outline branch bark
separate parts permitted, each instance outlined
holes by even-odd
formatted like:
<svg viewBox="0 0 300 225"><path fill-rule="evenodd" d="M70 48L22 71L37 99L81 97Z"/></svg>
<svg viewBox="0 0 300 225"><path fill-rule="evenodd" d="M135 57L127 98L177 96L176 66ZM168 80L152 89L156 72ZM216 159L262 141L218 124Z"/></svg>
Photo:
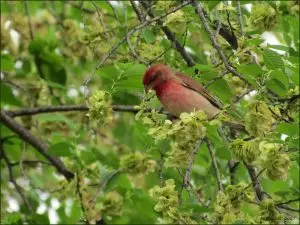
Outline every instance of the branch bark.
<svg viewBox="0 0 300 225"><path fill-rule="evenodd" d="M222 192L224 191L221 179L221 177L218 167L215 155L212 144L209 139L206 138L205 141L207 145L209 152L211 156L213 166L215 170L217 179L218 186L218 190Z"/></svg>
<svg viewBox="0 0 300 225"><path fill-rule="evenodd" d="M52 165L56 168L58 172L62 174L67 180L71 180L74 176L74 174L68 170L67 169L64 165L60 159L52 156L47 153L48 145L34 136L27 130L22 126L12 119L6 112L2 110L0 113L0 118L1 122L7 126L10 129L20 136L21 139L30 144L37 149L39 153L43 155L46 159L50 161Z"/></svg>
<svg viewBox="0 0 300 225"><path fill-rule="evenodd" d="M251 179L253 188L254 188L256 195L257 199L261 201L264 199L264 194L262 188L258 179L258 175L257 177L255 169L252 165L250 165L244 162L244 164L247 169Z"/></svg>
<svg viewBox="0 0 300 225"><path fill-rule="evenodd" d="M183 45L181 45L179 41L177 39L175 34L166 26L163 26L161 28L162 30L165 34L170 42L174 44L175 49L180 53L182 57L185 61L189 67L191 67L195 65L195 63L191 56L189 54L185 49ZM152 18L156 17L155 16L152 11L153 10L149 9L149 6L147 1L140 1L140 2L145 9L146 10L148 11L148 15ZM161 24L162 25L162 23L161 21L157 21Z"/></svg>
<svg viewBox="0 0 300 225"><path fill-rule="evenodd" d="M212 42L213 47L216 49L226 69L230 72L235 76L239 77L242 80L249 84L249 83L246 78L245 78L231 66L228 60L224 54L220 46L217 42L214 37L214 35L210 28L208 24L202 8L200 2L196 2L195 0L192 0L193 3L196 8L197 13L204 26L204 27L208 34Z"/></svg>
<svg viewBox="0 0 300 225"><path fill-rule="evenodd" d="M1 159L2 157L7 165L9 177L9 181L13 184L16 190L22 199L24 203L29 210L31 212L32 212L32 208L30 204L23 193L21 188L19 184L16 181L14 177L12 168L13 166L11 162L9 160L5 152L4 153L3 144L3 140L0 140L0 149Z"/></svg>

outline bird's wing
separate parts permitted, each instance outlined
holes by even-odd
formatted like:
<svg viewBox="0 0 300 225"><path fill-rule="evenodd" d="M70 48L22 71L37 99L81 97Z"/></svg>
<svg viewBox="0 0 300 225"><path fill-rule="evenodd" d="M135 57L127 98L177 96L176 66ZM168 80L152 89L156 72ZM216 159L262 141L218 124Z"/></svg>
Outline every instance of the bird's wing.
<svg viewBox="0 0 300 225"><path fill-rule="evenodd" d="M213 105L220 109L222 109L222 105L207 91L204 87L192 78L181 73L177 73L179 72L175 73L176 76L181 79L182 83L182 85L189 89L190 89L200 94L204 97Z"/></svg>

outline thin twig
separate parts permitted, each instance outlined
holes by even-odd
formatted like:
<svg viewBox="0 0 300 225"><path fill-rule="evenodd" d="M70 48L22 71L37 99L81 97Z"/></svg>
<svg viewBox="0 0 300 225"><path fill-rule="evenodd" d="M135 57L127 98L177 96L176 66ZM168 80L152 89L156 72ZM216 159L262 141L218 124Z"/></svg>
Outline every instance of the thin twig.
<svg viewBox="0 0 300 225"><path fill-rule="evenodd" d="M187 5L191 4L190 3L189 1L186 1L175 7L169 11L164 14L161 15L153 18L144 22L130 30L119 42L115 44L107 54L103 56L103 57L96 67L94 72L84 81L84 92L86 104L88 101L88 87L87 87L92 78L95 76L96 70L100 69L101 67L107 60L127 39L127 37L131 36L132 35L137 31L141 29L154 22L158 21L167 16L179 10Z"/></svg>
<svg viewBox="0 0 300 225"><path fill-rule="evenodd" d="M239 164L239 162L235 162L234 160L229 160L228 163L229 170L230 176L230 184L233 185L236 183L235 180L235 172Z"/></svg>
<svg viewBox="0 0 300 225"><path fill-rule="evenodd" d="M162 30L170 41L171 41L172 44L174 44L174 48L180 53L182 57L185 61L189 67L191 67L195 65L195 63L191 56L190 55L185 49L183 45L182 46L178 40L177 40L176 36L171 30L168 26L162 26L161 28ZM146 1L140 1L140 2L145 9L148 9L148 14L152 19L154 16L154 15L150 7L150 9L149 10L149 6ZM163 24L161 23L163 22L159 21L161 25Z"/></svg>
<svg viewBox="0 0 300 225"><path fill-rule="evenodd" d="M95 203L95 202L97 198L104 190L106 186L112 178L119 174L122 170L120 167L119 169L118 169L107 175L99 185L100 185L100 186L96 193L95 194L96 197L89 202L94 203Z"/></svg>
<svg viewBox="0 0 300 225"><path fill-rule="evenodd" d="M85 217L85 214L86 212L85 207L83 203L83 198L80 188L81 188L80 185L80 179L78 171L76 174L76 192L78 195L80 203L81 209L82 212ZM88 220L85 218L86 224L89 224Z"/></svg>
<svg viewBox="0 0 300 225"><path fill-rule="evenodd" d="M39 153L43 155L44 157L50 161L52 165L56 168L58 172L65 176L66 180L71 180L74 176L74 174L68 170L67 169L59 158L55 157L52 156L47 153L48 145L37 138L22 126L15 121L5 111L1 110L0 113L0 118L1 122L14 132L20 136L20 138L30 144L37 149Z"/></svg>
<svg viewBox="0 0 300 225"><path fill-rule="evenodd" d="M244 35L244 31L243 18L241 8L240 1L238 0L237 3L237 11L238 17L240 28L240 36L243 36Z"/></svg>
<svg viewBox="0 0 300 225"><path fill-rule="evenodd" d="M33 213L32 208L22 191L21 187L19 185L16 181L13 174L12 165L3 149L2 141L0 141L0 144L1 158L2 156L7 166L9 175L9 180L14 186L16 190L22 199L24 203L31 213L32 211Z"/></svg>
<svg viewBox="0 0 300 225"><path fill-rule="evenodd" d="M228 71L225 71L223 72L218 76L208 82L205 86L206 89L208 87L216 81L223 78L227 73L228 75Z"/></svg>
<svg viewBox="0 0 300 225"><path fill-rule="evenodd" d="M185 174L184 179L184 183L183 181L184 186L188 186L188 185L190 182L190 176L193 164L194 164L194 160L197 153L202 142L202 138L195 142L194 148L190 157L190 160L187 168Z"/></svg>
<svg viewBox="0 0 300 225"><path fill-rule="evenodd" d="M33 29L31 21L31 18L29 13L27 1L24 1L24 6L26 15L28 20L28 25L30 34L30 38L32 42L34 39ZM41 66L42 66L40 58L38 55L35 55L34 58L34 62L37 69L39 75L42 79L46 80L46 78L44 74ZM55 95L54 91L51 86L50 86L47 84L48 89L50 93L50 96L54 96L57 100L60 104L61 102L61 101L59 97Z"/></svg>
<svg viewBox="0 0 300 225"><path fill-rule="evenodd" d="M215 169L216 177L217 177L218 189L219 191L223 192L223 187L220 174L217 163L215 155L212 144L208 138L206 138L205 141L207 145L209 152L211 156L212 161L214 169Z"/></svg>
<svg viewBox="0 0 300 225"><path fill-rule="evenodd" d="M300 201L300 200L299 196L298 198L289 200L285 202L278 203L276 204L277 206L291 203L295 202Z"/></svg>
<svg viewBox="0 0 300 225"><path fill-rule="evenodd" d="M196 155L202 142L202 138L198 139L200 140L197 140L192 151L187 169L186 168L185 175L183 177L182 185L180 190L179 193L179 204L183 203L182 202L181 195L184 187L185 188L186 188L191 184L190 179L190 175L194 161Z"/></svg>
<svg viewBox="0 0 300 225"><path fill-rule="evenodd" d="M42 164L54 166L50 163L45 161L33 160L22 160L22 165L23 164L31 165ZM17 162L11 163L11 166L16 166L20 165L21 161L19 162Z"/></svg>
<svg viewBox="0 0 300 225"><path fill-rule="evenodd" d="M136 4L133 0L130 0L130 2L132 6L132 7L137 15L139 20L142 22L143 22L144 18L143 14L142 13Z"/></svg>
<svg viewBox="0 0 300 225"><path fill-rule="evenodd" d="M93 0L91 1L96 10L97 14L98 14L99 20L100 23L103 28L103 31L108 42L111 43L110 40L110 36L107 31L105 24L102 18L102 16L97 6L94 1L95 0Z"/></svg>
<svg viewBox="0 0 300 225"><path fill-rule="evenodd" d="M230 72L235 76L239 77L242 80L249 84L248 80L245 78L231 66L223 52L221 47L217 42L214 37L214 35L211 30L206 20L206 18L203 12L200 2L193 0L193 2L195 6L200 19L202 22L204 26L204 27L208 34L212 42L213 47L216 49L226 69Z"/></svg>
<svg viewBox="0 0 300 225"><path fill-rule="evenodd" d="M160 182L160 186L163 186L164 181L163 177L163 173L164 159L164 155L161 151L160 153L160 157L159 168L158 170Z"/></svg>
<svg viewBox="0 0 300 225"><path fill-rule="evenodd" d="M215 32L214 38L216 39L218 35L221 28L222 24L221 20L218 20L218 24Z"/></svg>
<svg viewBox="0 0 300 225"><path fill-rule="evenodd" d="M6 111L2 111L4 112L8 115L13 118L16 117L34 115L46 113L64 112L79 111L88 111L89 108L85 105L62 105L58 106L50 106L31 108L26 108L18 110ZM137 106L133 105L112 105L112 110L118 112L127 112L136 113L140 110ZM167 114L169 114L165 111L160 111L160 113ZM151 110L150 108L145 111L149 113L152 109Z"/></svg>
<svg viewBox="0 0 300 225"><path fill-rule="evenodd" d="M264 196L262 188L258 179L258 175L257 177L255 169L252 165L250 165L244 162L244 164L247 169L251 179L253 188L254 188L256 195L257 199L260 201L262 201L264 198Z"/></svg>
<svg viewBox="0 0 300 225"><path fill-rule="evenodd" d="M35 39L34 38L33 29L30 16L28 7L28 3L27 0L26 0L22 3L24 3L25 12L27 16L27 18L29 30L31 40Z"/></svg>

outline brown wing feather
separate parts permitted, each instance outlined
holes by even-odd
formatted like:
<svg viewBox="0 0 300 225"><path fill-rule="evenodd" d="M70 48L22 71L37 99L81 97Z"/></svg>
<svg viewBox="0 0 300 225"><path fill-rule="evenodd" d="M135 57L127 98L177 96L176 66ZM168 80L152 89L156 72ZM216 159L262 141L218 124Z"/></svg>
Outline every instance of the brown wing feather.
<svg viewBox="0 0 300 225"><path fill-rule="evenodd" d="M181 79L182 83L182 85L200 94L206 98L210 103L220 109L222 108L221 104L200 84L192 78L181 73L178 73L178 72L174 74Z"/></svg>

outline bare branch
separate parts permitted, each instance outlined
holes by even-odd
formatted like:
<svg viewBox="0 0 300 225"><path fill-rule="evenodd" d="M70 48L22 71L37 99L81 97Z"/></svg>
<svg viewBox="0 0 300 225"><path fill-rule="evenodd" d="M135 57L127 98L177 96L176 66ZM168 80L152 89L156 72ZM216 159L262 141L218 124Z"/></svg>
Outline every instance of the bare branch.
<svg viewBox="0 0 300 225"><path fill-rule="evenodd" d="M183 45L180 44L175 35L167 26L162 26L161 28L167 37L171 42L173 44L174 44L175 49L178 51L186 62L189 67L196 65L194 61L189 54L185 49ZM152 18L154 18L154 15L151 9L146 1L140 1L140 2L147 11L148 8L148 15ZM162 23L160 20L159 22L162 24Z"/></svg>
<svg viewBox="0 0 300 225"><path fill-rule="evenodd" d="M84 216L86 212L85 207L83 203L83 198L80 188L81 188L80 185L80 177L78 171L76 174L76 194L78 194L79 199L82 213L83 213ZM85 220L87 223L88 225L89 223L87 219L86 218Z"/></svg>
<svg viewBox="0 0 300 225"><path fill-rule="evenodd" d="M17 166L21 164L19 163L30 165L43 164L48 165L52 165L51 163L43 161L35 160L21 160L23 161L11 163L11 166Z"/></svg>
<svg viewBox="0 0 300 225"><path fill-rule="evenodd" d="M84 89L85 101L88 102L88 98L87 93L88 88L87 87L92 78L95 76L96 70L100 69L101 67L114 52L128 39L126 38L132 35L137 31L141 29L154 22L158 21L167 16L179 10L187 5L191 4L190 3L189 1L182 2L179 6L175 7L169 11L164 14L161 15L153 18L151 20L147 20L130 30L119 42L115 44L107 54L103 56L103 57L96 67L96 68L92 75L87 78L84 82Z"/></svg>
<svg viewBox="0 0 300 225"><path fill-rule="evenodd" d="M34 39L33 29L31 21L31 19L28 8L28 4L27 1L24 1L24 6L26 15L28 19L28 23L30 34L31 41L35 40ZM46 78L43 72L42 68L42 64L39 56L37 55L35 55L34 58L34 62L37 69L38 73L41 78L45 80ZM52 87L47 84L49 92L50 92L50 96L54 96L58 101L60 104L61 102L61 101L59 97L55 95L55 94Z"/></svg>
<svg viewBox="0 0 300 225"><path fill-rule="evenodd" d="M4 152L2 140L0 140L0 144L1 158L2 156L7 165L9 176L9 180L14 186L16 190L22 199L27 208L32 212L32 208L28 201L23 193L21 188L14 178L12 167L12 165L7 156L5 152Z"/></svg>
<svg viewBox="0 0 300 225"><path fill-rule="evenodd" d="M291 203L295 202L300 201L300 200L299 196L298 198L289 200L285 202L278 203L276 204L277 206Z"/></svg>
<svg viewBox="0 0 300 225"><path fill-rule="evenodd" d="M143 14L142 13L136 4L133 0L130 0L130 2L132 6L132 7L137 15L139 20L142 22L143 22L144 18Z"/></svg>
<svg viewBox="0 0 300 225"><path fill-rule="evenodd" d="M190 157L190 159L188 167L186 170L186 172L184 178L184 183L183 181L184 186L188 186L188 185L190 182L190 175L194 161L196 155L202 142L202 138L195 142L194 148Z"/></svg>
<svg viewBox="0 0 300 225"><path fill-rule="evenodd" d="M24 3L25 12L27 16L29 31L31 40L35 39L34 38L33 29L30 16L28 8L28 4L27 0L26 0L22 3Z"/></svg>
<svg viewBox="0 0 300 225"><path fill-rule="evenodd" d="M231 185L234 185L236 183L235 180L235 172L237 168L237 167L239 164L239 162L235 162L234 160L229 160L228 163L229 170L230 176L230 181Z"/></svg>
<svg viewBox="0 0 300 225"><path fill-rule="evenodd" d="M49 106L43 107L29 108L19 109L21 110L8 111L4 112L7 114L11 117L15 117L24 116L34 115L46 113L62 112L81 111L88 111L88 107L84 105L61 105L59 106ZM128 112L137 113L139 110L136 106L132 105L113 105L111 106L114 111L121 112ZM161 111L163 113L168 114L167 112ZM151 109L148 110L151 111Z"/></svg>
<svg viewBox="0 0 300 225"><path fill-rule="evenodd" d="M47 153L48 145L40 140L38 139L22 126L12 119L6 112L2 110L0 113L0 118L1 122L7 126L10 129L20 136L21 139L30 144L37 149L40 154L41 154L52 163L53 166L56 167L57 171L63 175L64 175L67 180L71 180L74 176L74 174L68 170L66 168L60 159L52 156Z"/></svg>
<svg viewBox="0 0 300 225"><path fill-rule="evenodd" d="M215 155L212 144L208 138L206 138L205 141L207 145L209 152L211 156L213 166L215 170L218 184L218 190L222 192L224 191L222 183L220 174L217 163L215 156Z"/></svg>
<svg viewBox="0 0 300 225"><path fill-rule="evenodd" d="M258 179L258 175L257 177L255 169L252 165L250 165L244 162L244 164L247 169L251 179L253 188L254 188L256 195L257 199L261 201L264 199L264 196L262 188Z"/></svg>
<svg viewBox="0 0 300 225"><path fill-rule="evenodd" d="M205 86L205 88L209 87L211 84L218 80L223 78L225 75L229 73L227 70L223 72L218 76L208 82Z"/></svg>
<svg viewBox="0 0 300 225"><path fill-rule="evenodd" d="M91 1L96 10L97 14L98 14L99 20L100 23L103 28L103 31L108 42L110 43L110 36L107 31L105 24L102 18L102 16L97 6L94 1L95 0L93 0Z"/></svg>
<svg viewBox="0 0 300 225"><path fill-rule="evenodd" d="M242 80L249 84L249 83L246 78L245 78L231 66L223 52L220 45L217 42L214 37L214 35L209 26L207 22L202 8L200 2L199 2L192 0L196 8L197 12L198 15L204 26L204 27L208 34L212 42L213 47L216 49L226 69L230 72L235 76L239 77Z"/></svg>
<svg viewBox="0 0 300 225"><path fill-rule="evenodd" d="M243 18L241 8L240 1L238 0L237 3L237 10L238 18L240 26L240 36L243 36L244 35L244 31Z"/></svg>

